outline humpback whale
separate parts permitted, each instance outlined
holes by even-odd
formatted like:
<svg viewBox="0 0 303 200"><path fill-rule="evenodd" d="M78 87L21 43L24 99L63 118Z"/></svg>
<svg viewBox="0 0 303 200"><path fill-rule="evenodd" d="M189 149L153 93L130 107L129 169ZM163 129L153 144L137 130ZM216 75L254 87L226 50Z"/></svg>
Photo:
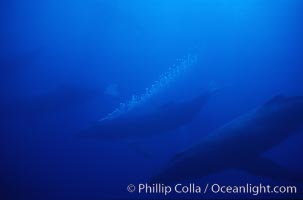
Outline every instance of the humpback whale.
<svg viewBox="0 0 303 200"><path fill-rule="evenodd" d="M276 145L284 141L291 135L303 128L303 96L288 97L284 96L276 96L260 107L250 112L239 117L205 137L199 142L174 156L164 169L154 176L150 181L154 183L170 183L197 179L232 168L243 170L257 176L267 177L276 180L288 180L298 182L302 182L302 177L288 169L263 156L262 154Z"/></svg>
<svg viewBox="0 0 303 200"><path fill-rule="evenodd" d="M145 113L140 115L132 116L126 115L111 119L102 121L100 121L96 124L90 128L81 132L78 136L85 138L113 139L125 139L130 140L142 138L159 134L170 131L175 130L185 125L193 119L197 115L208 100L216 90L212 90L204 93L189 101L178 103L169 103L162 106L156 110L152 112Z"/></svg>
<svg viewBox="0 0 303 200"><path fill-rule="evenodd" d="M85 103L93 100L99 97L103 99L107 98L112 99L111 96L107 96L103 93L103 89L95 87L82 87L75 85L62 85L58 87L51 91L40 94L27 97L6 97L0 100L1 105L0 106L1 111L0 116L1 119L5 118L6 119L25 118L40 117L46 114L54 112L59 112L68 110Z"/></svg>

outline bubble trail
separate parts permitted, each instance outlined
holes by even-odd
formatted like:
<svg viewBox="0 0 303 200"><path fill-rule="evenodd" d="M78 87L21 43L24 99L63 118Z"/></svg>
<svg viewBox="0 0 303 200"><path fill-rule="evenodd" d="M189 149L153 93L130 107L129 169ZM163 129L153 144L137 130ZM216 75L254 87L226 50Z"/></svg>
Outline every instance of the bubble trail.
<svg viewBox="0 0 303 200"><path fill-rule="evenodd" d="M177 63L170 67L168 71L160 75L159 79L152 84L149 88L146 88L144 93L140 95L133 95L131 99L129 101L122 103L120 103L118 107L113 111L108 114L104 117L99 120L99 122L106 120L110 120L118 117L129 112L135 108L136 107L144 103L164 89L168 87L168 86L185 72L197 62L197 56L194 56L189 54L185 58L179 59L178 58Z"/></svg>

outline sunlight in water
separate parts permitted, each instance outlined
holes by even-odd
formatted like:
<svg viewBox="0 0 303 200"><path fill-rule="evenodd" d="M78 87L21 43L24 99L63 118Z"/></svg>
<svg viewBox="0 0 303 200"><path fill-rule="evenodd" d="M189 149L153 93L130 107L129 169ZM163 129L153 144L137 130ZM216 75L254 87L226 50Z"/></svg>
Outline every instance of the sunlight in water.
<svg viewBox="0 0 303 200"><path fill-rule="evenodd" d="M124 103L120 103L120 105L112 112L108 114L103 118L98 121L110 120L118 117L132 110L139 105L146 102L149 99L159 93L159 92L167 87L188 69L192 66L197 62L197 57L192 55L189 55L184 58L176 60L178 62L171 67L170 67L168 71L160 75L159 79L152 84L149 88L146 88L144 93L140 95L133 95L131 99L128 101Z"/></svg>

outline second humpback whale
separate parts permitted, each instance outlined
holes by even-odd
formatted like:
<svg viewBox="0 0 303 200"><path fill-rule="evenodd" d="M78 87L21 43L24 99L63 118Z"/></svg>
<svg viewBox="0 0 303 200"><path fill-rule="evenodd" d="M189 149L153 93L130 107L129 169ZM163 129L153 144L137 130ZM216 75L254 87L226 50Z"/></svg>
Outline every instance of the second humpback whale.
<svg viewBox="0 0 303 200"><path fill-rule="evenodd" d="M298 182L302 182L302 177L288 169L261 155L276 145L282 142L291 135L299 131L303 126L303 96L298 96L294 97L276 96L259 108L252 111L232 121L216 131L209 135L201 141L175 156L168 165L168 166L150 180L154 183L169 183L196 179L231 168L243 170L255 175L271 178L277 180L289 180Z"/></svg>

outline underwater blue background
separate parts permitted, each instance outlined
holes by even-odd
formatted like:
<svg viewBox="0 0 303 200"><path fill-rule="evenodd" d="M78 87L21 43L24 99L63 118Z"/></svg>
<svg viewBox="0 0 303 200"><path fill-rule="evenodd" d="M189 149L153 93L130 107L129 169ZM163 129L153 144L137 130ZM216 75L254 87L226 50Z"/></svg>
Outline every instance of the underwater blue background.
<svg viewBox="0 0 303 200"><path fill-rule="evenodd" d="M118 0L55 0L35 1L10 0L0 2L1 27L0 38L1 130L0 137L0 199L139 199L149 198L158 199L167 198L162 195L140 195L128 193L126 189L128 184L145 183L177 152L189 146L221 126L239 116L263 104L276 95L303 95L303 37L303 0L154 0L148 1L132 0L128 1ZM152 156L147 158L137 153L124 141L87 140L76 137L77 133L93 124L119 106L120 102L126 102L134 95L139 95L180 59L190 55L196 56L198 61L140 107L153 108L169 102L180 102L189 100L205 91L212 85L225 88L214 96L194 119L182 129L160 136L144 139L139 141ZM302 170L302 131L266 153L268 157L292 169ZM232 184L248 183L291 184L253 176L236 170L229 171L203 178L194 182L202 184L209 182ZM170 196L170 198L255 198L250 195L208 195L196 195ZM117 90L117 95L104 92L110 85ZM297 195L285 195L268 197L290 198Z"/></svg>

